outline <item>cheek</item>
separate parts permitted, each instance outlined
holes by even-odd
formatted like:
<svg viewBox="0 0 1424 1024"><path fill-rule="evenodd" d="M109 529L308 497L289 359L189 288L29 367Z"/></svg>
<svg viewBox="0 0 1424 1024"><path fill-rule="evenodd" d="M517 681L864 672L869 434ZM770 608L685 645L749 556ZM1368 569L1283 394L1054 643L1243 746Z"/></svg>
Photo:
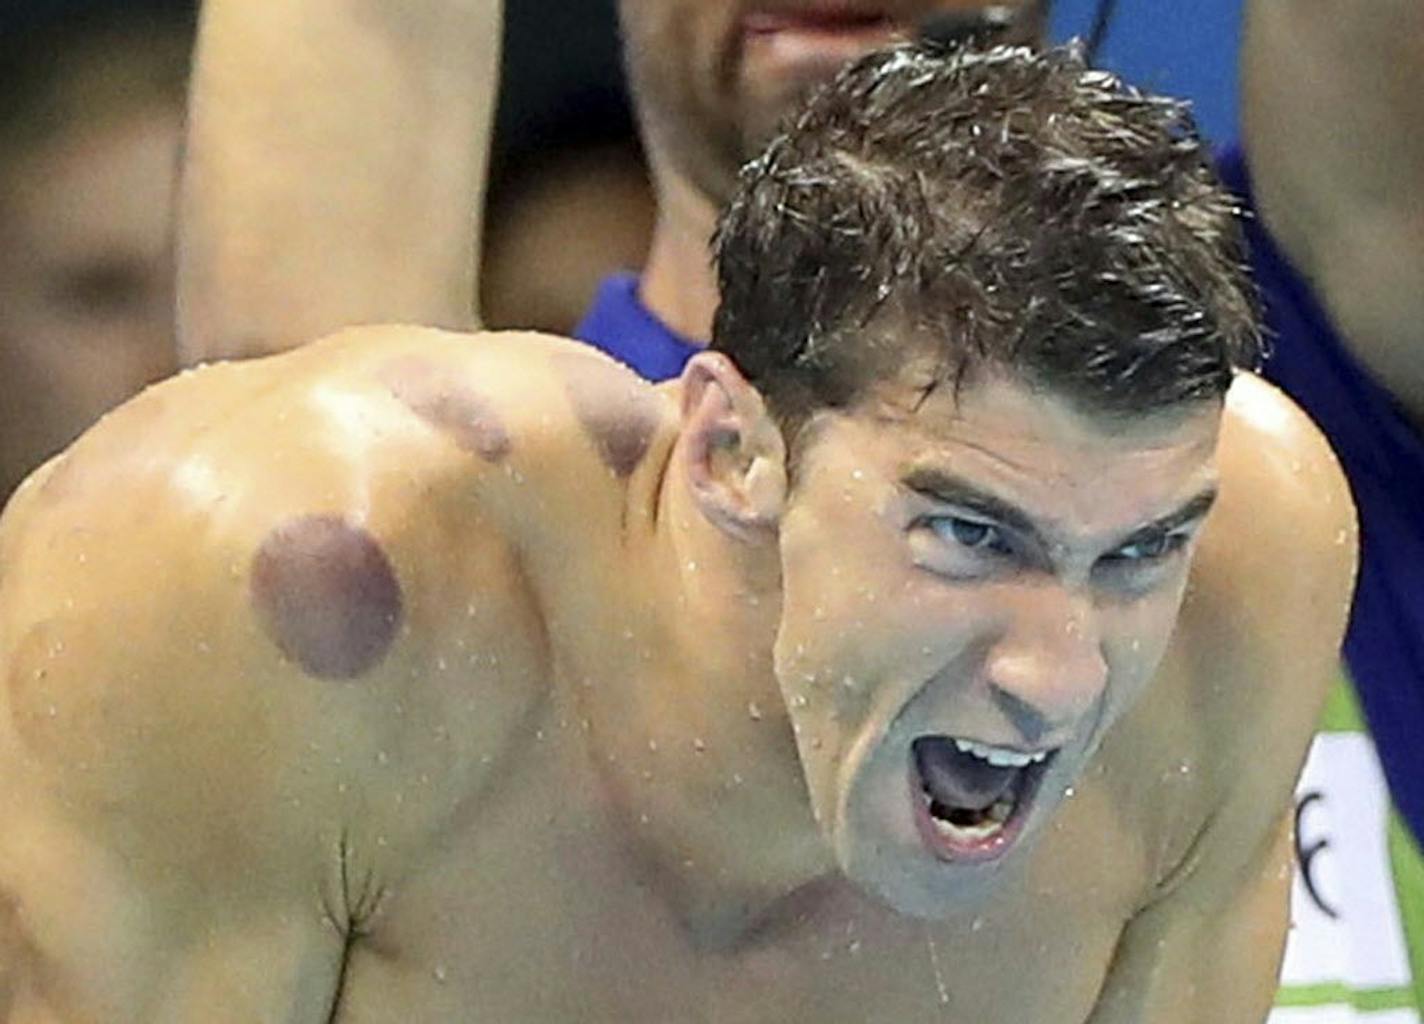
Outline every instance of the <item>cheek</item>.
<svg viewBox="0 0 1424 1024"><path fill-rule="evenodd" d="M1104 644L1112 678L1119 680L1118 689L1130 688L1134 693L1147 683L1161 661L1172 637L1180 605L1179 591L1143 598L1113 613L1104 629Z"/></svg>

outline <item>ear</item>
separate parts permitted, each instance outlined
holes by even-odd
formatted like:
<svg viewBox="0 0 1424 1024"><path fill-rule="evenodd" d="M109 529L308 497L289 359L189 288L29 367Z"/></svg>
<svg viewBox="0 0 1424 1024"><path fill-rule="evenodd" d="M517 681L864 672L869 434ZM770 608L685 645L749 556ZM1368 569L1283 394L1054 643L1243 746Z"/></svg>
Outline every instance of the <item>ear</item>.
<svg viewBox="0 0 1424 1024"><path fill-rule="evenodd" d="M760 540L779 525L787 493L786 451L781 432L769 415L762 397L724 354L701 351L688 362L681 379L684 467L690 492L704 515L726 533L747 542Z"/></svg>

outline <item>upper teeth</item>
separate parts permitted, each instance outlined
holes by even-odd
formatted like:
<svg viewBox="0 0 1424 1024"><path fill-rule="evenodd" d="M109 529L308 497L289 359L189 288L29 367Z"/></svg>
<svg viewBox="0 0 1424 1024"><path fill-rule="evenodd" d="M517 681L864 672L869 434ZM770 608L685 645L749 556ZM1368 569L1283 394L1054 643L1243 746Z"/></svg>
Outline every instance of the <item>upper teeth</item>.
<svg viewBox="0 0 1424 1024"><path fill-rule="evenodd" d="M1019 768L1045 760L1048 755L1047 750L1029 754L983 744L970 740L955 738L954 743L958 750L986 761L995 767L1014 767Z"/></svg>

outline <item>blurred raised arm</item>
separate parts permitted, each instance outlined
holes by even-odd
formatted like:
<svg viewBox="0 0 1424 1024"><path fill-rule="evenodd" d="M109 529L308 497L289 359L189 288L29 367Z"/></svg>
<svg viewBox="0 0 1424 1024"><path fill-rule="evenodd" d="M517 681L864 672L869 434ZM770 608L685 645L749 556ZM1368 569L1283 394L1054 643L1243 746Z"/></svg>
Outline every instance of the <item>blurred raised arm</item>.
<svg viewBox="0 0 1424 1024"><path fill-rule="evenodd" d="M1424 5L1415 0L1248 0L1242 83L1243 134L1262 216L1290 258L1311 280L1351 347L1414 416L1424 422L1424 348L1418 328L1424 321L1424 67Z"/></svg>
<svg viewBox="0 0 1424 1024"><path fill-rule="evenodd" d="M180 350L185 362L259 355L290 348L346 325L390 320L465 329L474 324L481 212L498 69L503 4L498 0L205 0L193 81L180 224L178 287Z"/></svg>

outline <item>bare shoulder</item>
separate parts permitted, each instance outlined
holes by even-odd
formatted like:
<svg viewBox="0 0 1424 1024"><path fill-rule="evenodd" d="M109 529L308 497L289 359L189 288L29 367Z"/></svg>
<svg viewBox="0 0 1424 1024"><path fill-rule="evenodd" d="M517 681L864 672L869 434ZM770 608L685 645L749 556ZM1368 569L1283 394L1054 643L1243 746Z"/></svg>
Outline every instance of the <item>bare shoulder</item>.
<svg viewBox="0 0 1424 1024"><path fill-rule="evenodd" d="M1245 863L1269 840L1288 802L1329 688L1338 675L1339 655L1353 590L1356 561L1356 525L1352 500L1336 459L1319 430L1284 394L1255 376L1242 374L1228 396L1220 443L1220 498L1201 541L1167 669L1182 683L1189 750L1200 782L1201 813L1212 845L1230 848L1216 859L1223 865Z"/></svg>
<svg viewBox="0 0 1424 1024"><path fill-rule="evenodd" d="M1303 750L1327 688L1334 677L1353 590L1357 553L1356 521L1350 491L1334 455L1320 431L1288 397L1254 375L1241 374L1228 396L1220 443L1221 498L1201 543L1182 623L1210 655L1201 663L1217 676L1213 689L1223 728L1280 735L1292 754Z"/></svg>
<svg viewBox="0 0 1424 1024"><path fill-rule="evenodd" d="M397 872L431 842L514 743L547 687L548 663L541 607L527 583L518 545L480 498L484 479L507 486L524 434L568 405L561 397L540 398L557 379L548 366L560 343L381 328L356 331L272 359L200 369L152 389L108 418L25 485L0 524L0 764L15 803L63 807L107 841L142 845L121 853L153 860L154 853L247 873L268 856L332 865L336 846L360 852L372 872Z"/></svg>

